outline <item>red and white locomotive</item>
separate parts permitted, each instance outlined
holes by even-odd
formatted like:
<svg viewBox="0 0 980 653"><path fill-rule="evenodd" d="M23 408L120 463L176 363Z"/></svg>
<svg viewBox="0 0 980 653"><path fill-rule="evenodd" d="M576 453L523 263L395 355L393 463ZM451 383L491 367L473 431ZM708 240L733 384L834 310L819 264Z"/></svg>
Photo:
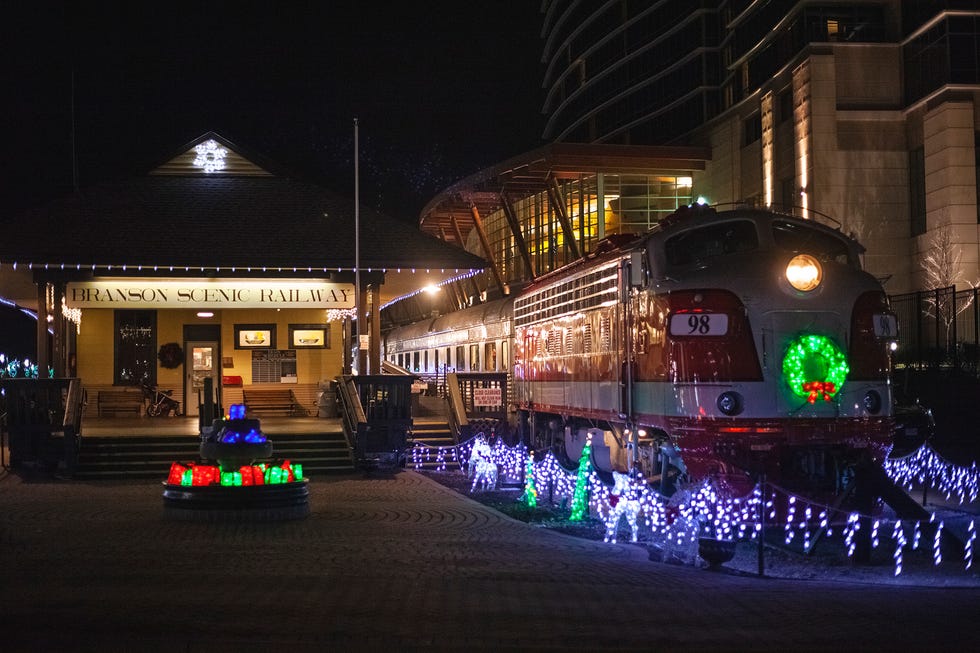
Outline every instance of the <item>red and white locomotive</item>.
<svg viewBox="0 0 980 653"><path fill-rule="evenodd" d="M836 229L816 221L752 207L719 212L703 206L680 210L638 239L611 241L587 257L535 281L513 299L513 400L524 441L539 451L550 448L574 462L590 438L596 463L607 470L640 468L648 478L676 475L692 480L709 477L744 488L757 472L797 484L834 490L857 461L884 456L893 431L889 347L897 337L897 324L881 285L861 268L862 246Z"/></svg>

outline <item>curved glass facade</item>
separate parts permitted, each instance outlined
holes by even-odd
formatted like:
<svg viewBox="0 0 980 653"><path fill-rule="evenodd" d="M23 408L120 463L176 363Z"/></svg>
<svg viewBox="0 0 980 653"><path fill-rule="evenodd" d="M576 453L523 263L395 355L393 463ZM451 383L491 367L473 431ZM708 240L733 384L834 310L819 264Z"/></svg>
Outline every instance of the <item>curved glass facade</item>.
<svg viewBox="0 0 980 653"><path fill-rule="evenodd" d="M665 0L656 3L610 2L599 7L570 0L552 0L546 7L545 29L547 71L544 84L548 94L542 110L549 116L543 136L546 140L640 144L672 144L766 85L778 71L813 43L877 43L898 41L899 28L894 2L867 3L751 2L744 0ZM970 50L969 63L975 60L973 52L962 39L945 49Z"/></svg>
<svg viewBox="0 0 980 653"><path fill-rule="evenodd" d="M548 90L544 111L551 115L543 137L550 141L631 143L631 127L656 118L658 141L669 142L668 136L701 123L712 114L721 78L718 50L720 30L718 0L648 3L607 3L601 7L559 0L548 5L545 22L547 71L544 85Z"/></svg>
<svg viewBox="0 0 980 653"><path fill-rule="evenodd" d="M514 214L527 248L532 271L519 249L504 210L499 210L482 218L494 260L499 264L502 280L509 284L519 283L554 270L573 261L573 249L567 239L573 237L583 255L592 252L604 237L622 234L642 234L680 206L691 203L692 178L688 176L612 174L602 173L561 180L557 186L572 233L567 235L561 224L560 214L545 191L526 196L512 204ZM467 249L475 253L482 251L476 232L470 234Z"/></svg>

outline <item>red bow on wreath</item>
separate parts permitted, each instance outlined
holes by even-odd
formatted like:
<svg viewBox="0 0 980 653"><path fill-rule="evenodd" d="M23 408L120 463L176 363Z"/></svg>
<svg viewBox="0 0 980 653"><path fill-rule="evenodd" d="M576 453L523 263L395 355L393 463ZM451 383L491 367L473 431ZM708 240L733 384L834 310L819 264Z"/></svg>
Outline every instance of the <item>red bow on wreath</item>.
<svg viewBox="0 0 980 653"><path fill-rule="evenodd" d="M804 382L802 386L804 391L809 393L807 399L809 403L814 404L817 398L821 396L827 402L831 401L832 396L835 390L835 383L828 381L812 381L808 382Z"/></svg>

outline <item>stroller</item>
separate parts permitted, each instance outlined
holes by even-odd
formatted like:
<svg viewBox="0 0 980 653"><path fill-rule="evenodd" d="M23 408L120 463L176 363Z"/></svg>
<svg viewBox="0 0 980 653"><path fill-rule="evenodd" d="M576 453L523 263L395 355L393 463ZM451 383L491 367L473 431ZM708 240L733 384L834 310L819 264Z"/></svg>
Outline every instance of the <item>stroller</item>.
<svg viewBox="0 0 980 653"><path fill-rule="evenodd" d="M143 382L142 387L144 397L145 415L152 417L160 417L180 414L180 402L172 397L172 390L160 391L153 385Z"/></svg>

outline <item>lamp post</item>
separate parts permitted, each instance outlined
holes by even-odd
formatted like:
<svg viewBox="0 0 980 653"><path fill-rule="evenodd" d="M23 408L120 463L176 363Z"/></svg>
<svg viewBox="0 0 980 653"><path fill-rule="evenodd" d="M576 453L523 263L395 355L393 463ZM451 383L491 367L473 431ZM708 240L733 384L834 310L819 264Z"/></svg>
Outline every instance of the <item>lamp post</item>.
<svg viewBox="0 0 980 653"><path fill-rule="evenodd" d="M366 322L364 318L362 291L360 272L360 240L359 217L359 128L358 119L354 118L354 173L355 225L355 318L357 322L357 339L356 344L357 352L357 366L358 374L366 374L366 354L361 345L361 340L365 332Z"/></svg>

